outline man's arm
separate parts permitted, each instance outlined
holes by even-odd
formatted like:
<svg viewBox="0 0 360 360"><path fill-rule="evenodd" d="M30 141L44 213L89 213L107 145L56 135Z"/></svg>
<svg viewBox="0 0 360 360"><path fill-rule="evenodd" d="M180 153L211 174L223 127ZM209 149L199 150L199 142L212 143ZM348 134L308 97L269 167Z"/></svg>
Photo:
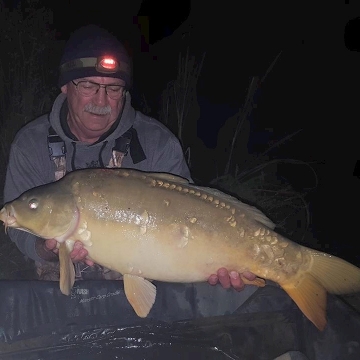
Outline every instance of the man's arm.
<svg viewBox="0 0 360 360"><path fill-rule="evenodd" d="M182 148L179 141L175 137L171 137L168 141L166 146L158 155L151 171L165 172L180 176L187 179L192 182L190 171L185 159Z"/></svg>

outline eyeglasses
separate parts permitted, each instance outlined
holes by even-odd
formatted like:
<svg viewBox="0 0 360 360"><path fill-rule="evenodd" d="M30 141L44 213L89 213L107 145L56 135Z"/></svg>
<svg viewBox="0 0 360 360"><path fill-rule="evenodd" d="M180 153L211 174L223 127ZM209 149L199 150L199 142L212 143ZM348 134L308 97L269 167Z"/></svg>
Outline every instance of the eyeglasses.
<svg viewBox="0 0 360 360"><path fill-rule="evenodd" d="M105 88L106 93L111 99L115 100L119 99L124 95L125 91L125 87L121 85L116 85L108 84L110 85L101 84L86 80L82 81L77 82L76 84L73 80L72 82L81 95L88 97L88 96L92 96L98 93L98 92L101 87Z"/></svg>

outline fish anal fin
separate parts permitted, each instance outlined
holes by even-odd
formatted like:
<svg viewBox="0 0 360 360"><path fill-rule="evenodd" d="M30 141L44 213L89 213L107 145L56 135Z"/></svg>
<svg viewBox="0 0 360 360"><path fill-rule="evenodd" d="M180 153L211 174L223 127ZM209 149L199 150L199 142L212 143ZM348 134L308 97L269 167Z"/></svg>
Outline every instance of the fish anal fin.
<svg viewBox="0 0 360 360"><path fill-rule="evenodd" d="M70 295L73 286L75 281L75 271L73 263L69 255L69 252L66 246L65 242L60 244L59 249L60 274L60 288L61 292L65 295Z"/></svg>
<svg viewBox="0 0 360 360"><path fill-rule="evenodd" d="M155 301L156 295L156 286L146 279L135 275L128 274L124 274L123 277L125 294L129 302L138 316L143 318L147 316L151 309Z"/></svg>
<svg viewBox="0 0 360 360"><path fill-rule="evenodd" d="M327 293L325 288L309 273L305 273L304 275L297 284L291 284L281 285L282 287L293 300L308 319L321 331L323 331L327 323L326 316Z"/></svg>
<svg viewBox="0 0 360 360"><path fill-rule="evenodd" d="M266 284L264 279L257 277L253 280L250 280L240 274L240 276L244 284L249 285L254 285L260 287L264 287Z"/></svg>

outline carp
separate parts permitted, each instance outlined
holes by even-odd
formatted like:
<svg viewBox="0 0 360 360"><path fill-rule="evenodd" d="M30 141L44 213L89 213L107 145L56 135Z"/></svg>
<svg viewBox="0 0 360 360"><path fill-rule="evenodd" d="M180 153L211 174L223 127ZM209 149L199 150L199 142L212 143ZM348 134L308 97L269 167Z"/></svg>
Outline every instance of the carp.
<svg viewBox="0 0 360 360"><path fill-rule="evenodd" d="M71 172L58 181L28 190L12 202L5 204L0 213L0 217L5 226L29 232L44 239L56 239L59 247L60 275L60 289L63 294L69 295L75 279L73 264L69 255L76 240L81 241L91 260L98 264L121 273L123 277L125 295L138 316L146 317L154 304L156 296L156 287L150 280L187 283L207 281L208 277L222 267L239 272L250 271L258 277L246 283L264 287L266 279L275 282L289 295L308 319L321 331L326 327L326 309L327 293L342 294L360 291L360 269L340 258L297 244L275 232L275 225L260 210L216 189L197 186L180 177L164 173L150 173L126 169L84 169Z"/></svg>

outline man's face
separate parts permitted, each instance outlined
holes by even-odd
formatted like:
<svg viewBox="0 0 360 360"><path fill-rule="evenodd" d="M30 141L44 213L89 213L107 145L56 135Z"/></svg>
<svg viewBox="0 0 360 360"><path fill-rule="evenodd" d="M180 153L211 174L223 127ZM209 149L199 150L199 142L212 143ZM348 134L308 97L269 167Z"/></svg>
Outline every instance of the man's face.
<svg viewBox="0 0 360 360"><path fill-rule="evenodd" d="M80 141L92 143L97 141L100 136L109 130L112 125L117 119L124 106L125 93L122 88L120 91L122 95L119 98L113 99L107 94L104 87L101 87L96 94L89 96L84 96L74 84L78 84L81 80L106 85L125 85L124 81L120 79L105 77L87 77L75 80L61 87L61 91L67 96L69 111L68 123L71 130L77 137Z"/></svg>

